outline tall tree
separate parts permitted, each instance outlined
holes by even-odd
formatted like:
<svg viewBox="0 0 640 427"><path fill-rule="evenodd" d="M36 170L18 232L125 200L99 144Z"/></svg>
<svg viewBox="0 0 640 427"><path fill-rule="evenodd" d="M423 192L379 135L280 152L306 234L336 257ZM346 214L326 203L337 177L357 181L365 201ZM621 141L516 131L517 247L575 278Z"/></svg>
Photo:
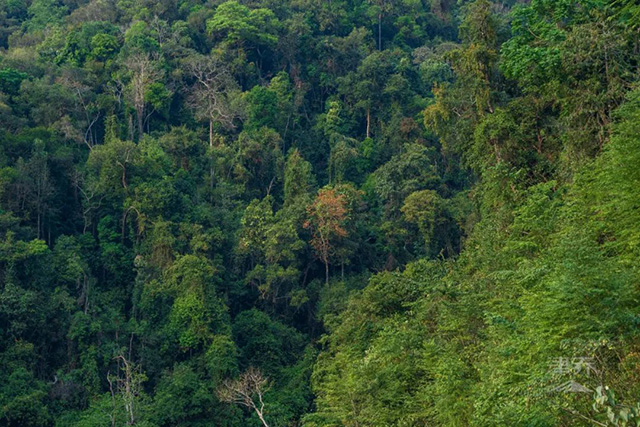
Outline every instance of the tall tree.
<svg viewBox="0 0 640 427"><path fill-rule="evenodd" d="M142 138L144 131L144 125L146 118L146 106L149 100L149 91L155 83L158 83L163 77L164 73L157 59L153 58L152 54L144 53L137 53L130 56L124 60L123 65L130 75L130 79L128 84L126 93L136 112L137 134L138 139Z"/></svg>
<svg viewBox="0 0 640 427"><path fill-rule="evenodd" d="M235 129L234 121L240 114L233 100L239 98L239 89L226 65L215 55L206 56L194 54L185 60L186 70L195 81L189 90L189 100L190 106L199 120L207 120L209 125L209 145L213 148L214 140L214 124L218 123L226 128Z"/></svg>
<svg viewBox="0 0 640 427"><path fill-rule="evenodd" d="M341 238L346 237L348 233L344 226L349 214L346 197L335 190L331 188L324 188L319 191L314 201L307 209L308 218L303 227L311 230L313 236L311 240L311 244L315 250L318 257L324 264L325 268L325 283L329 284L329 265L333 256L336 251L336 246Z"/></svg>

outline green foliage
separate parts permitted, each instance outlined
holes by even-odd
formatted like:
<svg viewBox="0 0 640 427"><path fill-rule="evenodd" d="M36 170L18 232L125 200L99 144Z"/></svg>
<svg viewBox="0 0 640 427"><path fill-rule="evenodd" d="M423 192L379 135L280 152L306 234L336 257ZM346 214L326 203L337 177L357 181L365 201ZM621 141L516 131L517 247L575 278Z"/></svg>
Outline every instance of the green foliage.
<svg viewBox="0 0 640 427"><path fill-rule="evenodd" d="M427 408L421 407L420 394L431 381L426 357L422 337L430 330L427 325L422 326L419 319L428 319L427 313L417 311L416 300L426 293L432 298L438 298L438 280L444 273L443 267L435 263L421 262L411 266L403 273L391 273L375 276L365 290L350 299L348 308L341 314L339 323L326 339L327 350L320 355L313 374L313 382L317 397L318 412L308 419L320 425L335 424L342 425L423 424L432 421Z"/></svg>
<svg viewBox="0 0 640 427"><path fill-rule="evenodd" d="M0 72L0 90L8 95L16 95L18 94L21 82L29 76L27 74L11 68L3 68Z"/></svg>
<svg viewBox="0 0 640 427"><path fill-rule="evenodd" d="M91 58L101 61L105 61L113 57L119 47L118 39L113 35L102 33L100 33L93 36L90 41L90 45L91 49L90 54Z"/></svg>
<svg viewBox="0 0 640 427"><path fill-rule="evenodd" d="M68 7L55 0L35 0L30 5L27 10L30 19L26 23L26 27L30 30L42 30L49 26L54 26L61 23L63 17L68 13Z"/></svg>
<svg viewBox="0 0 640 427"><path fill-rule="evenodd" d="M294 207L306 204L309 200L315 184L315 178L312 171L312 165L303 158L297 149L293 149L287 156L284 179L284 203L289 206Z"/></svg>
<svg viewBox="0 0 640 427"><path fill-rule="evenodd" d="M252 366L261 368L268 375L276 374L278 370L289 365L294 361L292 356L304 347L304 336L294 329L272 319L265 313L256 309L252 309L241 313L234 319L233 328L233 336L239 350L239 366L244 367Z"/></svg>
<svg viewBox="0 0 640 427"><path fill-rule="evenodd" d="M197 420L210 417L210 407L214 405L214 394L205 382L201 381L197 373L189 366L185 364L176 364L172 371L164 374L156 388L156 396L152 413L152 418L157 425L197 425Z"/></svg>
<svg viewBox="0 0 640 427"><path fill-rule="evenodd" d="M404 0L116 1L0 0L0 424L10 426L321 426L560 426L637 424L640 371L638 316L640 109L637 50L640 9L634 1ZM268 390L255 405L230 405L223 389L249 373L258 373Z"/></svg>
<svg viewBox="0 0 640 427"><path fill-rule="evenodd" d="M242 44L244 43L253 44L257 46L268 46L273 45L278 41L277 32L279 23L277 18L271 10L262 8L252 10L245 6L235 1L227 1L217 7L214 17L207 21L207 31L210 33L223 34L229 42Z"/></svg>
<svg viewBox="0 0 640 427"><path fill-rule="evenodd" d="M44 426L48 425L50 421L45 402L46 396L44 383L36 380L31 372L23 368L19 368L14 370L8 375L0 393L1 414L8 426L19 426L23 425Z"/></svg>

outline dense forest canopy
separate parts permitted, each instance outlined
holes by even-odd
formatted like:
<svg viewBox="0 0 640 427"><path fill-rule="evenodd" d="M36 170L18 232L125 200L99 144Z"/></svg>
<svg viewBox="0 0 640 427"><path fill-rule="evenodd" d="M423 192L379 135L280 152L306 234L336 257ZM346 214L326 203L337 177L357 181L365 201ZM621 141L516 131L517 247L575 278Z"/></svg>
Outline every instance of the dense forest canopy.
<svg viewBox="0 0 640 427"><path fill-rule="evenodd" d="M527 426L640 426L640 68L640 6L631 0L0 0L0 426Z"/></svg>

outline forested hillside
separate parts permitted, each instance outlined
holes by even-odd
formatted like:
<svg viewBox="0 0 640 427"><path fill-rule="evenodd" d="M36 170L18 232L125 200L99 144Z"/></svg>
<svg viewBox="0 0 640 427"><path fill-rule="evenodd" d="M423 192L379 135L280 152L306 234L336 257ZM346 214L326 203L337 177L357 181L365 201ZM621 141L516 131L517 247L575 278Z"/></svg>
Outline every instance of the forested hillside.
<svg viewBox="0 0 640 427"><path fill-rule="evenodd" d="M631 0L35 0L0 0L0 426L454 426L640 426L640 7Z"/></svg>

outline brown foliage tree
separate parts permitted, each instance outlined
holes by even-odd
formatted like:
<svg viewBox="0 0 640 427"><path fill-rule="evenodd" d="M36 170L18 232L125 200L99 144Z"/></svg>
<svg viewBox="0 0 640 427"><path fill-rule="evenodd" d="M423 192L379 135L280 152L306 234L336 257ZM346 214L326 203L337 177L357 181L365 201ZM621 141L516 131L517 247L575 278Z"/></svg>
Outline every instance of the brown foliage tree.
<svg viewBox="0 0 640 427"><path fill-rule="evenodd" d="M329 279L329 265L331 258L335 252L335 241L347 236L347 232L344 226L349 214L347 206L347 201L345 196L336 192L336 190L330 188L320 189L314 201L307 209L308 220L304 223L304 228L311 229L313 236L310 243L315 250L317 256L325 264L325 280L328 285Z"/></svg>

